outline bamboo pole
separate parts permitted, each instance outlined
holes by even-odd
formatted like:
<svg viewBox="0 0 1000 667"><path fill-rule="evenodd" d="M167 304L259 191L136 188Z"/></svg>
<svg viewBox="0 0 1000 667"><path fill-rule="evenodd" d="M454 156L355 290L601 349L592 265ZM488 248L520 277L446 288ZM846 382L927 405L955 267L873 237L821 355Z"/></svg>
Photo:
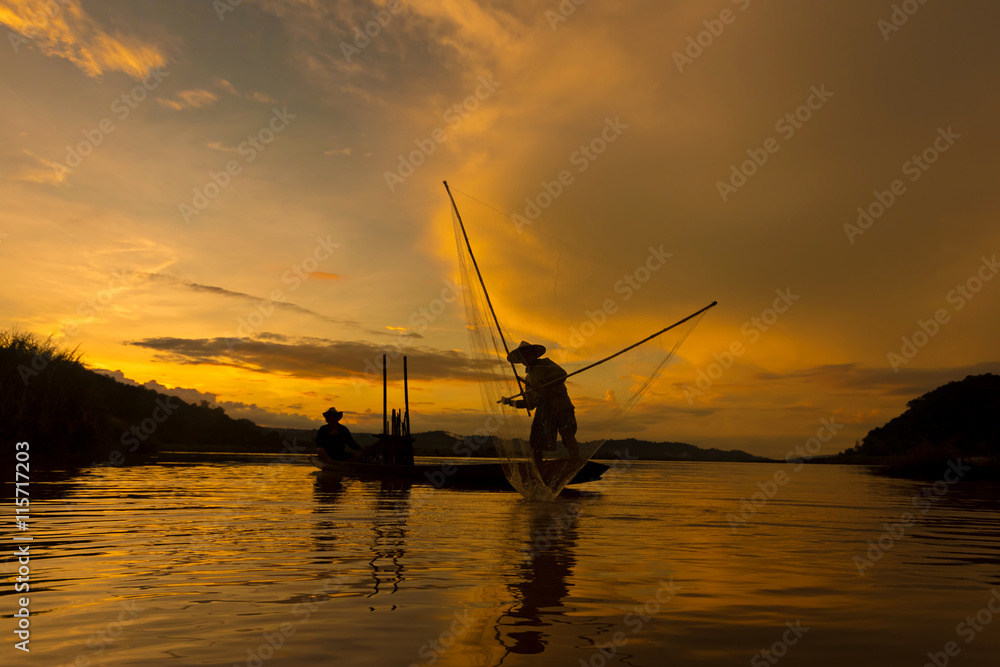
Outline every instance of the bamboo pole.
<svg viewBox="0 0 1000 667"><path fill-rule="evenodd" d="M565 382L568 378L602 364L638 346L647 342L703 313L717 305L717 301L713 301L712 303L705 307L669 326L615 353L566 375L565 377L553 380L537 388L542 389L548 386L561 382ZM509 397L511 399L515 398L521 394Z"/></svg>
<svg viewBox="0 0 1000 667"><path fill-rule="evenodd" d="M405 410L403 419L404 423L404 426L402 435L408 436L410 432L409 423L408 385L407 362L407 357L404 355L403 360L404 388L404 400Z"/></svg>
<svg viewBox="0 0 1000 667"><path fill-rule="evenodd" d="M472 261L489 308L506 353L509 356L510 350L498 320L473 251L459 211L457 205L446 181L443 181L445 187L461 229L464 240ZM513 372L518 384L518 388L522 394L524 390L520 377L517 374L514 362L510 363ZM532 415L530 409L525 408L528 415Z"/></svg>
<svg viewBox="0 0 1000 667"><path fill-rule="evenodd" d="M387 418L387 372L386 368L387 362L387 355L383 353L383 435L389 435L389 428Z"/></svg>

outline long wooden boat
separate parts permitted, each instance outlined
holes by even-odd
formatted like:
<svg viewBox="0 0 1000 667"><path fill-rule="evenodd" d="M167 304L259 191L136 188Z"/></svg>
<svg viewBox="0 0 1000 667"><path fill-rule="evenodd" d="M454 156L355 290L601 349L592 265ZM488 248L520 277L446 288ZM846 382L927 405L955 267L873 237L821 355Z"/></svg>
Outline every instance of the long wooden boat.
<svg viewBox="0 0 1000 667"><path fill-rule="evenodd" d="M363 479L402 480L445 488L512 489L500 463L446 464L448 463L401 465L324 460L314 453L309 459L316 467L333 475L349 476ZM573 485L596 481L609 469L608 465L589 460L568 484ZM543 475L557 475L560 468L571 463L564 460L543 461Z"/></svg>

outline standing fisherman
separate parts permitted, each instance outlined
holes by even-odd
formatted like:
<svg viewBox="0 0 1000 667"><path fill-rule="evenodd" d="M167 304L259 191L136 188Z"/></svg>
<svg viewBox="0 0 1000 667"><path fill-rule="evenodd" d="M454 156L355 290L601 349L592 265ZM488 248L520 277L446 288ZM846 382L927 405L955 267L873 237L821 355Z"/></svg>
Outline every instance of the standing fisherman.
<svg viewBox="0 0 1000 667"><path fill-rule="evenodd" d="M543 458L543 450L554 451L558 434L572 457L580 459L579 447L575 437L577 426L574 407L570 399L565 385L566 371L549 359L540 357L545 353L545 347L522 341L517 348L509 352L506 359L512 363L524 364L526 368L525 387L522 400L504 397L502 403L518 408L537 409L532 423L529 441L536 466L540 468Z"/></svg>

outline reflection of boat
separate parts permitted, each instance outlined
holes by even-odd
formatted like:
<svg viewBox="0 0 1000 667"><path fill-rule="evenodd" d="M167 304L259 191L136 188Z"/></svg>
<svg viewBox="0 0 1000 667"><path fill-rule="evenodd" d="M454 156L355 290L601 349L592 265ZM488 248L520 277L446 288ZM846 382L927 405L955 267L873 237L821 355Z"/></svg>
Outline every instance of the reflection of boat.
<svg viewBox="0 0 1000 667"><path fill-rule="evenodd" d="M428 484L438 487L465 488L512 489L501 463L452 464L448 463L406 465L324 460L314 454L309 459L316 467L334 474L369 479L396 479ZM598 480L610 466L589 460L568 484L580 484ZM578 462L565 459L544 461L543 465L546 475L557 475L564 466L577 466ZM522 463L515 462L511 465L534 465L529 460Z"/></svg>

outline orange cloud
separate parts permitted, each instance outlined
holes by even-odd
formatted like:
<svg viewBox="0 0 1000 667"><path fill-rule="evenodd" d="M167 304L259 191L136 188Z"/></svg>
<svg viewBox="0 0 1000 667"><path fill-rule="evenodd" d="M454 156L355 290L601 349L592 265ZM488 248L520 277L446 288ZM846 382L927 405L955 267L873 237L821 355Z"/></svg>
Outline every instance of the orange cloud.
<svg viewBox="0 0 1000 667"><path fill-rule="evenodd" d="M157 98L157 102L164 106L178 111L191 108L200 108L212 105L219 99L217 95L210 91L202 89L192 89L180 92L174 99Z"/></svg>
<svg viewBox="0 0 1000 667"><path fill-rule="evenodd" d="M234 96L241 97L265 104L277 104L277 100L272 96L266 93L256 91L245 94L241 93L231 82L225 79L217 79L217 86Z"/></svg>
<svg viewBox="0 0 1000 667"><path fill-rule="evenodd" d="M271 96L265 93L258 92L254 92L249 94L249 98L261 103L268 104L274 104L278 102Z"/></svg>
<svg viewBox="0 0 1000 667"><path fill-rule="evenodd" d="M155 68L164 66L169 59L159 46L147 42L139 37L118 32L108 33L83 11L78 0L65 0L48 3L39 10L38 3L27 0L3 0L0 4L0 22L15 31L22 38L11 42L16 51L22 44L32 44L46 55L66 58L89 76L97 78L107 71L121 71L135 79L143 79Z"/></svg>
<svg viewBox="0 0 1000 667"><path fill-rule="evenodd" d="M59 185L65 181L68 171L65 167L56 162L39 157L29 150L23 148L22 153L33 159L37 164L26 166L17 177L20 180L42 184Z"/></svg>
<svg viewBox="0 0 1000 667"><path fill-rule="evenodd" d="M318 272L311 272L307 274L310 279L327 280L337 280L341 279L341 276L336 274L316 271Z"/></svg>

